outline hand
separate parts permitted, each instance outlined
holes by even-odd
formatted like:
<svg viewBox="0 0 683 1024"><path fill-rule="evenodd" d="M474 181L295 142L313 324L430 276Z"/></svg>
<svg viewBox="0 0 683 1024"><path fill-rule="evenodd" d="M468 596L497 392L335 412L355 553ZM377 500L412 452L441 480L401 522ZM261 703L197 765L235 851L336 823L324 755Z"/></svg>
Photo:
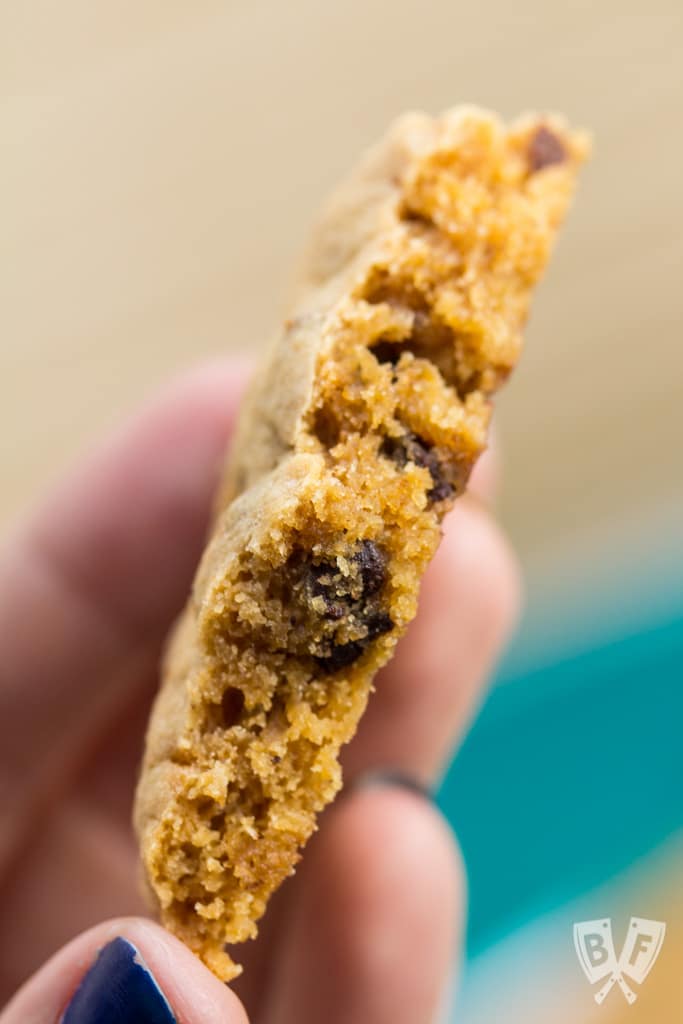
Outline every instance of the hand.
<svg viewBox="0 0 683 1024"><path fill-rule="evenodd" d="M463 874L455 841L432 803L409 789L367 773L395 769L433 787L478 702L480 690L516 616L518 587L514 562L485 506L493 475L488 455L474 474L472 490L446 519L444 540L424 580L418 615L378 683L356 737L343 753L346 792L326 811L296 873L272 899L257 940L235 951L246 972L228 990L179 942L145 918L129 810L163 638L185 599L203 542L224 447L229 442L245 374L239 367L220 363L195 372L174 385L98 450L10 535L0 559L0 881L3 912L0 927L0 1002L71 936L79 935L26 983L0 1016L0 1024L54 1024L86 975L66 1017L67 1024L173 1020L159 988L182 1024L243 1023L259 1024L417 1023L430 1021L455 958L464 897ZM114 991L122 997L112 1011L99 1003ZM132 943L152 974L139 966ZM97 968L87 972L104 946Z"/></svg>

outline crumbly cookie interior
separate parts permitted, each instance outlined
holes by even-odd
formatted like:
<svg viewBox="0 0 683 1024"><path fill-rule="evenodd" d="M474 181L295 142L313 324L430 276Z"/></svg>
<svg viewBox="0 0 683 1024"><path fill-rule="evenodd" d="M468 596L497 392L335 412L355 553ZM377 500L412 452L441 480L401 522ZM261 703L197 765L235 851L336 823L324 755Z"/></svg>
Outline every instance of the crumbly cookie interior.
<svg viewBox="0 0 683 1024"><path fill-rule="evenodd" d="M242 492L220 518L198 574L193 599L171 647L191 651L183 663L187 700L182 729L159 768L171 773L165 806L142 829L144 866L165 925L186 941L222 979L240 972L225 946L253 937L269 896L293 870L319 813L340 788L339 749L352 736L367 702L376 670L386 662L416 610L419 581L438 544L441 518L466 486L471 469L486 443L491 397L516 363L531 290L545 265L553 236L565 207L581 147L559 125L529 120L506 132L491 120L473 118L415 162L396 185L391 225L336 283L324 282L317 307L314 292L284 327L291 340L300 332L316 336L313 384L297 420L295 438L269 471L250 481L247 467L235 489Z"/></svg>

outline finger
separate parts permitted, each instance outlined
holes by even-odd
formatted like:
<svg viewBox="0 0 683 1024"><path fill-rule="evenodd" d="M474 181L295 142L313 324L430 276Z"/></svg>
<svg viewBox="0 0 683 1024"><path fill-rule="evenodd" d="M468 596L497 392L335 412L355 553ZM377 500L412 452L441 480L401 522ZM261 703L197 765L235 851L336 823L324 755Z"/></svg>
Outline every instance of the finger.
<svg viewBox="0 0 683 1024"><path fill-rule="evenodd" d="M138 852L129 827L125 830L112 822L106 806L93 807L71 792L60 803L57 813L44 815L16 862L13 871L3 877L1 894L3 927L0 931L0 1006L43 963L75 935L108 917L133 914L148 915L149 908L142 895Z"/></svg>
<svg viewBox="0 0 683 1024"><path fill-rule="evenodd" d="M4 653L0 673L0 807L14 815L13 827L0 830L0 859L14 848L19 820L32 812L32 801L25 796L27 788L49 800L65 771L73 772L75 759L88 755L83 744L93 742L134 690L154 669L162 637L185 598L203 540L225 443L233 424L245 374L243 369L223 362L197 371L171 386L143 412L97 450L11 535L0 557L0 642Z"/></svg>
<svg viewBox="0 0 683 1024"><path fill-rule="evenodd" d="M464 900L463 872L455 843L446 824L433 806L422 797L393 786L371 785L348 794L326 814L320 833L313 840L294 884L286 940L259 1024L301 1024L320 1020L330 1024L361 1020L366 1024L430 1024L454 960Z"/></svg>
<svg viewBox="0 0 683 1024"><path fill-rule="evenodd" d="M223 985L178 941L156 925L141 919L130 918L105 922L81 935L58 953L22 987L0 1016L0 1024L53 1024L58 1020L66 1024L181 1024L247 1024L247 1017L237 997Z"/></svg>
<svg viewBox="0 0 683 1024"><path fill-rule="evenodd" d="M201 368L173 383L152 403L93 452L44 501L11 538L3 553L2 596L7 597L6 577L17 583L28 574L39 599L39 583L55 588L66 605L61 626L81 626L85 602L101 620L99 634L125 633L130 641L163 628L184 599L186 585L202 547L211 499L226 442L232 428L245 378L244 368L233 363L217 363ZM26 601L34 595L18 593Z"/></svg>
<svg viewBox="0 0 683 1024"><path fill-rule="evenodd" d="M495 432L492 426L487 448L476 463L467 486L467 492L477 497L485 503L492 504L497 496L498 484L500 477L500 465L499 450Z"/></svg>
<svg viewBox="0 0 683 1024"><path fill-rule="evenodd" d="M498 527L480 502L464 497L444 522L444 535L438 551L423 580L417 616L398 645L396 656L380 674L356 735L343 754L344 775L346 780L375 767L394 766L429 783L441 772L480 698L483 688L516 619L519 605L519 579L515 561Z"/></svg>

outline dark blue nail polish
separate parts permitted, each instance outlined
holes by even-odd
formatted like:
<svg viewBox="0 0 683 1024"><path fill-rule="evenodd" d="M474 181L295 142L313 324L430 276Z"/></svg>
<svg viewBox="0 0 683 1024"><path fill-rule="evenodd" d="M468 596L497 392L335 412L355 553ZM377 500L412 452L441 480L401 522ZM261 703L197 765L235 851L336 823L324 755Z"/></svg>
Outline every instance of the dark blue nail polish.
<svg viewBox="0 0 683 1024"><path fill-rule="evenodd" d="M135 946L119 936L101 949L94 964L85 975L61 1018L61 1024L176 1024L176 1019L165 997Z"/></svg>

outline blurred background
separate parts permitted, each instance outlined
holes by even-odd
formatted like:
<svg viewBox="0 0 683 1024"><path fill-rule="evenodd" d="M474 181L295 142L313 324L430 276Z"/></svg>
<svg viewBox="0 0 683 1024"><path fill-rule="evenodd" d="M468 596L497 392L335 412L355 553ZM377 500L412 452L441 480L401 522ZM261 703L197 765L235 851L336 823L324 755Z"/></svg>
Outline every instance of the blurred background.
<svg viewBox="0 0 683 1024"><path fill-rule="evenodd" d="M444 1019L528 1021L683 1021L683 885L683 758L681 736L683 661L683 325L682 69L683 7L672 1L549 4L536 0L484 0L473 6L447 0L232 2L33 0L0 9L0 253L2 480L0 525L4 525L85 446L172 372L217 353L259 349L279 322L291 270L320 201L364 148L405 108L439 109L466 100L513 115L524 109L559 109L595 135L595 150L549 273L538 293L521 368L500 402L497 418L505 469L499 514L521 557L527 584L527 616L476 724L442 789L441 803L461 836L470 874L471 918L462 992ZM663 952L632 1009L616 989L599 1009L573 952L572 921L612 916L618 950L631 914L668 922Z"/></svg>

